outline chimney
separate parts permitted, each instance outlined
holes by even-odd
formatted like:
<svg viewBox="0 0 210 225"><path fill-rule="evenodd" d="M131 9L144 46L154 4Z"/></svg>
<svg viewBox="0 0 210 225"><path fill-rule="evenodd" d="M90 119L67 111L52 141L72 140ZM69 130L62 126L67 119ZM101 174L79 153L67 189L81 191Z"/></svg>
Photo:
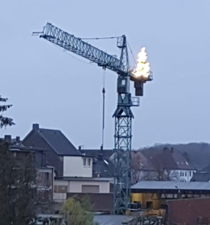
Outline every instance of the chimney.
<svg viewBox="0 0 210 225"><path fill-rule="evenodd" d="M33 124L32 129L34 130L38 130L39 128L39 124Z"/></svg>
<svg viewBox="0 0 210 225"><path fill-rule="evenodd" d="M20 143L20 136L17 136L16 139L16 143Z"/></svg>
<svg viewBox="0 0 210 225"><path fill-rule="evenodd" d="M11 143L11 135L5 135L4 138L5 142L10 143Z"/></svg>
<svg viewBox="0 0 210 225"><path fill-rule="evenodd" d="M78 149L79 150L80 150L84 149L84 145L80 145Z"/></svg>

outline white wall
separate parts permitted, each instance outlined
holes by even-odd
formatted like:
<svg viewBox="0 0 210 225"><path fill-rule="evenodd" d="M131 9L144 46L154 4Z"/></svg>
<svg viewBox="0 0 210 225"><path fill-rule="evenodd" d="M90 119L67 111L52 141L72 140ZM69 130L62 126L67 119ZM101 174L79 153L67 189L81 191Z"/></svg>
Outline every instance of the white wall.
<svg viewBox="0 0 210 225"><path fill-rule="evenodd" d="M169 176L171 181L175 181L188 182L192 179L193 175L193 173L196 171L190 170L170 170L172 171L166 171L167 174L169 172ZM137 178L138 178L139 181L144 180L156 180L158 175L159 174L155 171L140 171Z"/></svg>
<svg viewBox="0 0 210 225"><path fill-rule="evenodd" d="M64 156L63 159L63 176L66 177L92 177L92 167L93 161L92 163L92 158L86 158L87 160L85 161L88 161L90 159L90 166L87 162L84 166L84 161L83 163L84 157L79 157L81 156L76 157L68 156Z"/></svg>

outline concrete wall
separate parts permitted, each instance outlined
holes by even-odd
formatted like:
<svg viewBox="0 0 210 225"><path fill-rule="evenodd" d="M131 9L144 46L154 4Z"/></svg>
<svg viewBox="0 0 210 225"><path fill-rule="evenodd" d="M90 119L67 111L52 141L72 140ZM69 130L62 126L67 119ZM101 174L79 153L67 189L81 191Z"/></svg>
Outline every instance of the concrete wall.
<svg viewBox="0 0 210 225"><path fill-rule="evenodd" d="M95 185L99 186L99 193L109 193L110 191L110 183L108 182L102 182L98 181L100 182L83 181L71 181L70 184L70 189L69 193L82 193L82 186L85 185L90 185L90 186L92 185L97 186Z"/></svg>
<svg viewBox="0 0 210 225"><path fill-rule="evenodd" d="M79 157L68 156L64 156L63 159L63 176L66 177L92 177L92 169L93 171L92 164L93 166L92 158L86 158L78 156ZM86 160L85 166L84 164L84 160ZM90 161L90 166L89 164Z"/></svg>

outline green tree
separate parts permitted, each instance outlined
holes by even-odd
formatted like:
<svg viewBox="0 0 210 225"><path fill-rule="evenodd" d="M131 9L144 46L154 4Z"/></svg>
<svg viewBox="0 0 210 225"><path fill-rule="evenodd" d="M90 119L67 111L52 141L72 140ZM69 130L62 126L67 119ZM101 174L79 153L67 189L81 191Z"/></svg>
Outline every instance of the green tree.
<svg viewBox="0 0 210 225"><path fill-rule="evenodd" d="M0 115L0 128L8 126L14 125L13 119L6 117L4 117L1 113ZM0 104L0 113L4 112L9 108L13 106L11 105L7 105L3 104L3 105ZM6 98L2 98L0 94L0 103L2 102L7 102L8 99Z"/></svg>
<svg viewBox="0 0 210 225"><path fill-rule="evenodd" d="M90 205L91 204L87 202L87 198L83 200L80 201L75 199L74 197L67 199L66 202L62 205L61 209L61 213L64 214L65 219L68 225L94 225L93 219L93 215L92 211L89 210Z"/></svg>
<svg viewBox="0 0 210 225"><path fill-rule="evenodd" d="M90 198L87 194L85 195L80 199L77 199L80 201L81 205L84 210L84 211L91 212L93 211L93 205L91 203ZM76 197L75 198L76 200Z"/></svg>

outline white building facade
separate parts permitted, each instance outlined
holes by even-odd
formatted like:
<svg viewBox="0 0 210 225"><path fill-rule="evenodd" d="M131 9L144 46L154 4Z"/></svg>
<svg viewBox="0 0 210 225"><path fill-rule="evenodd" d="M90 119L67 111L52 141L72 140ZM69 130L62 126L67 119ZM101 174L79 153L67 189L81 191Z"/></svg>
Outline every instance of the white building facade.
<svg viewBox="0 0 210 225"><path fill-rule="evenodd" d="M93 171L93 161L91 157L81 156L64 156L63 159L63 177L92 177Z"/></svg>

